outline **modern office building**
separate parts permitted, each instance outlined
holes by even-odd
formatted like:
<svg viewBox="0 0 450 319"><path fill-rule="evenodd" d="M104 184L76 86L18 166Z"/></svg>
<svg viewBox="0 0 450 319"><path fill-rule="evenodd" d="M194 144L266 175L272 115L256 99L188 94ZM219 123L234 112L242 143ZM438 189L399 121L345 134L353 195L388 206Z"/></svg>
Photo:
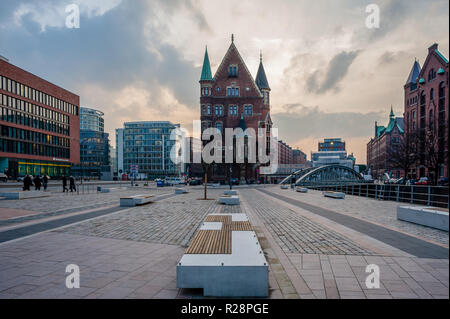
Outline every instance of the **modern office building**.
<svg viewBox="0 0 450 319"><path fill-rule="evenodd" d="M404 87L404 110L405 130L406 134L417 134L420 138L420 142L418 146L419 158L418 162L408 175L412 178L429 177L433 180L440 177L448 177L448 159L449 111L449 61L438 49L438 44L434 44L428 48L428 54L422 68L417 60L414 63Z"/></svg>
<svg viewBox="0 0 450 319"><path fill-rule="evenodd" d="M80 100L79 96L9 63L7 59L1 58L0 63L0 172L4 172L12 178L28 175L48 175L52 177L58 177L71 174L71 166L80 162L80 127L79 108Z"/></svg>
<svg viewBox="0 0 450 319"><path fill-rule="evenodd" d="M355 159L352 154L348 156L345 147L345 142L340 138L334 138L330 139L324 139L324 141L319 143L318 152L311 152L311 159L313 167L318 167L326 165L340 165L348 167L353 168L355 163Z"/></svg>
<svg viewBox="0 0 450 319"><path fill-rule="evenodd" d="M110 159L110 149L109 134L104 132L104 113L90 108L81 107L80 112L80 165L73 166L72 170L74 176L82 177L90 179L112 180L112 165Z"/></svg>
<svg viewBox="0 0 450 319"><path fill-rule="evenodd" d="M371 139L367 145L367 166L370 171L373 178L381 178L386 173L392 177L399 178L404 175L404 173L401 168L395 166L389 158L394 150L394 148L398 146L404 133L404 123L403 118L395 117L392 107L387 126L379 126L377 122L375 122L375 136Z"/></svg>
<svg viewBox="0 0 450 319"><path fill-rule="evenodd" d="M175 144L181 142L175 139L171 139L172 130L180 128L180 125L165 121L149 121L147 122L132 122L124 124L124 128L116 130L116 149L119 177L126 174L132 178L141 179L147 179L161 178L169 176L180 176L181 172L181 165L173 162L171 159L171 151Z"/></svg>

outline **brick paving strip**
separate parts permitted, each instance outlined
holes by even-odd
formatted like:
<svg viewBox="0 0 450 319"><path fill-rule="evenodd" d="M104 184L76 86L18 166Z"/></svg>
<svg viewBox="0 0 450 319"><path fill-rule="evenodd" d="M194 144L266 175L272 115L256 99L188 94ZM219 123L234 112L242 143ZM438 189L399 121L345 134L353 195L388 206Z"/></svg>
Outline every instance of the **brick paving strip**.
<svg viewBox="0 0 450 319"><path fill-rule="evenodd" d="M422 240L416 237L412 236L383 227L379 225L356 218L319 207L294 199L262 189L257 190L267 195L274 197L328 219L364 234L415 256L423 258L449 259L449 252L447 248Z"/></svg>
<svg viewBox="0 0 450 319"><path fill-rule="evenodd" d="M8 230L0 231L0 243L2 243L46 231L90 219L118 212L124 210L129 209L126 207L114 206L98 210L90 211L85 213L77 214L71 216L45 221ZM175 194L164 194L166 195L156 196L154 201L164 200L171 197L175 196ZM71 209L70 212L74 212ZM55 216L54 214L49 216Z"/></svg>

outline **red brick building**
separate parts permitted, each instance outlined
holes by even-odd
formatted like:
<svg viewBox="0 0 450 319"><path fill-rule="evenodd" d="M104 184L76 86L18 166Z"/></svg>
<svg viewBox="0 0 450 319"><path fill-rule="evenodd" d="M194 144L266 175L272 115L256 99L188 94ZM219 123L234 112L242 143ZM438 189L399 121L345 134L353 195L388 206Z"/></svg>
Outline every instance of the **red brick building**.
<svg viewBox="0 0 450 319"><path fill-rule="evenodd" d="M293 150L289 145L282 141L278 141L278 164L292 164L294 163L293 156Z"/></svg>
<svg viewBox="0 0 450 319"><path fill-rule="evenodd" d="M439 163L438 177L448 177L448 124L449 106L448 102L449 96L448 84L449 72L449 65L448 61L438 49L438 44L433 44L428 50L428 55L421 69L419 62L415 61L409 75L407 82L404 87L405 105L404 109L405 129L406 133L410 134L414 133L420 135L419 153L420 158L415 168L411 171L409 175L414 178L427 177L433 178L434 173L430 166L429 154L434 152L430 152L428 144L427 137L431 140L434 147L435 154Z"/></svg>
<svg viewBox="0 0 450 319"><path fill-rule="evenodd" d="M396 118L392 108L387 126L379 126L377 122L375 122L375 133L374 138L371 139L367 145L367 167L370 171L371 174L374 179L381 179L386 172L392 177L397 178L403 177L404 173L402 169L394 166L389 159L390 154L392 154L393 148L401 142L401 137L404 133L404 123L403 118Z"/></svg>
<svg viewBox="0 0 450 319"><path fill-rule="evenodd" d="M293 155L293 164L307 164L307 155L299 149L295 149L292 151Z"/></svg>
<svg viewBox="0 0 450 319"><path fill-rule="evenodd" d="M41 175L46 174L52 177L56 177L70 174L71 165L80 163L80 122L79 113L80 97L11 64L5 59L0 59L0 172L4 173L13 178L26 175Z"/></svg>
<svg viewBox="0 0 450 319"><path fill-rule="evenodd" d="M202 128L202 132L207 128L214 127L222 131L224 136L225 128L253 128L257 134L259 128L263 128L268 138L272 125L270 114L270 89L262 62L262 56L256 78L253 78L232 39L232 42L213 78L209 58L207 50L206 49L200 82L201 90L200 104ZM232 163L232 177L244 180L255 180L259 178L259 163L252 163L240 164ZM209 179L218 182L226 182L229 178L230 164L219 164L213 166Z"/></svg>

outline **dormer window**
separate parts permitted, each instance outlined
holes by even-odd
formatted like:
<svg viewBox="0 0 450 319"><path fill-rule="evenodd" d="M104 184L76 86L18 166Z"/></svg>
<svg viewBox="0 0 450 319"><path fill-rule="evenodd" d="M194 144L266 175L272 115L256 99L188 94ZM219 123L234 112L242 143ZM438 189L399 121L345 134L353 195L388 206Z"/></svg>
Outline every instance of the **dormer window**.
<svg viewBox="0 0 450 319"><path fill-rule="evenodd" d="M238 69L237 65L230 65L228 69L228 76L231 77L237 77L238 75Z"/></svg>

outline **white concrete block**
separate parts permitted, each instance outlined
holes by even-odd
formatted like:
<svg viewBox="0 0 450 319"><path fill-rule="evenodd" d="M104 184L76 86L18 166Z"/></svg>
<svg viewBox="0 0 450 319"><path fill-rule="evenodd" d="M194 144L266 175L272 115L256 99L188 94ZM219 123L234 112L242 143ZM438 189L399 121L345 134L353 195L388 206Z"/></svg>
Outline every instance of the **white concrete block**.
<svg viewBox="0 0 450 319"><path fill-rule="evenodd" d="M152 197L154 196L150 195L136 195L134 196L127 197L123 198L120 198L120 206L123 207L133 207L146 204L151 202L153 201Z"/></svg>
<svg viewBox="0 0 450 319"><path fill-rule="evenodd" d="M207 255L203 254L185 254L180 261L177 267L177 288L203 288L204 296L219 297L268 297L268 265L258 241L256 235L253 231L232 231L232 254L211 254Z"/></svg>
<svg viewBox="0 0 450 319"><path fill-rule="evenodd" d="M21 191L17 192L4 192L0 193L0 198L2 198L6 200L17 200L35 198L47 197L50 196L43 193L44 192L36 191L29 191L27 192Z"/></svg>
<svg viewBox="0 0 450 319"><path fill-rule="evenodd" d="M339 192L328 191L324 191L323 194L326 198L327 197L338 199L345 199L345 193Z"/></svg>
<svg viewBox="0 0 450 319"><path fill-rule="evenodd" d="M285 184L284 184L279 187L284 190L286 189L289 189L289 186Z"/></svg>
<svg viewBox="0 0 450 319"><path fill-rule="evenodd" d="M302 193L307 193L308 191L308 189L304 187L296 187L296 191Z"/></svg>
<svg viewBox="0 0 450 319"><path fill-rule="evenodd" d="M234 195L232 196L223 196L219 198L219 202L220 204L231 205L239 205L239 197Z"/></svg>
<svg viewBox="0 0 450 319"><path fill-rule="evenodd" d="M397 209L397 219L421 225L438 229L443 230L449 232L449 213L431 208L420 207L410 206L398 206Z"/></svg>
<svg viewBox="0 0 450 319"><path fill-rule="evenodd" d="M175 194L185 194L189 192L185 189L183 188L176 188L175 190Z"/></svg>
<svg viewBox="0 0 450 319"><path fill-rule="evenodd" d="M224 192L224 195L238 195L237 191L235 190L228 190Z"/></svg>

